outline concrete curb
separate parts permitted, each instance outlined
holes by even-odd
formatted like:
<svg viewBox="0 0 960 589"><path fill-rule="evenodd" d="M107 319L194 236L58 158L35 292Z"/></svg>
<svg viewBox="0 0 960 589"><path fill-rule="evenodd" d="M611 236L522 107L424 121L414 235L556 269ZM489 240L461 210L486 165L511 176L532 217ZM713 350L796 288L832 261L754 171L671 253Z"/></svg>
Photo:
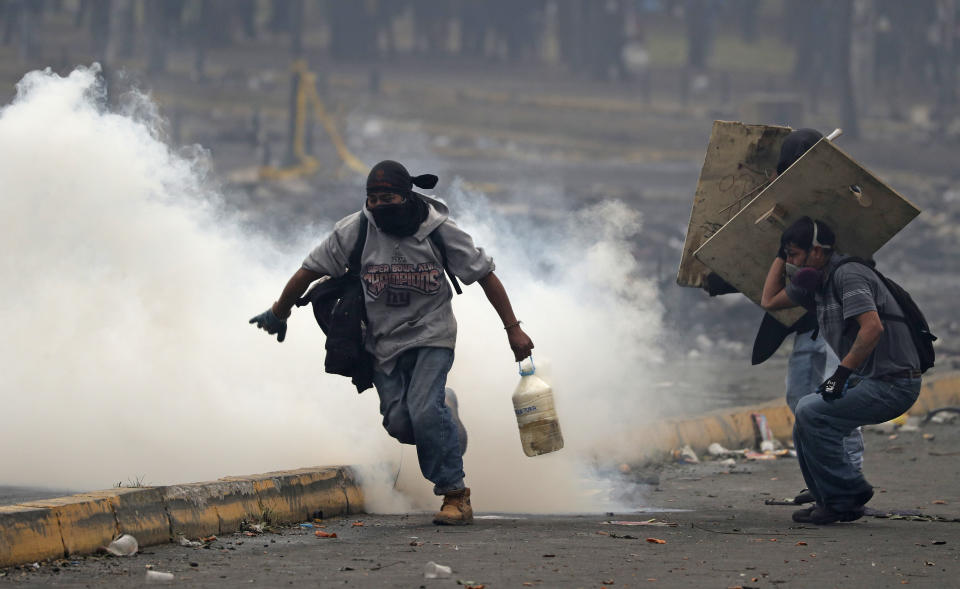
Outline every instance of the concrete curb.
<svg viewBox="0 0 960 589"><path fill-rule="evenodd" d="M794 417L783 399L764 404L714 411L692 419L682 419L661 421L637 430L629 439L622 441L620 453L624 463L645 463L660 462L670 459L674 450L688 445L698 454L704 452L711 443L715 442L731 449L755 446L756 435L751 414L758 413L764 415L774 437L783 440L792 437ZM924 379L919 399L909 411L909 415L922 416L938 408L949 406L960 406L960 372L946 372Z"/></svg>
<svg viewBox="0 0 960 589"><path fill-rule="evenodd" d="M242 521L257 522L290 523L345 514L362 513L364 507L362 490L352 466L307 468L236 477L225 477L216 481L146 488L119 488L9 506L0 506L0 567L92 553L105 546L121 533L134 535L142 547L174 541L181 535L193 539L239 531Z"/></svg>
<svg viewBox="0 0 960 589"><path fill-rule="evenodd" d="M119 488L9 506L0 506L0 567L92 553L122 533L134 535L142 547L175 541L181 535L194 538L238 532L242 521L296 522L345 514L363 513L364 505L363 491L352 466L307 468L245 476L224 477L216 481L149 488ZM687 445L701 453L714 441L731 449L754 445L755 435L751 413L763 413L774 436L782 439L791 436L794 417L782 400L764 404L712 412L694 419L662 421L639 429L619 446L626 462L653 462L668 459L674 449ZM935 376L924 382L920 397L909 413L920 416L940 407L960 405L960 371Z"/></svg>

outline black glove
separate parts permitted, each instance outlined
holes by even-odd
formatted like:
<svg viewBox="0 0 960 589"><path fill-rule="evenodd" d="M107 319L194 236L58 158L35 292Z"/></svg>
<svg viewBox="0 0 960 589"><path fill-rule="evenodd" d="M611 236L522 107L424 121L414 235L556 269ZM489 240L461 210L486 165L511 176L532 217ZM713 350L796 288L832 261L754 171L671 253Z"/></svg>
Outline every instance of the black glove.
<svg viewBox="0 0 960 589"><path fill-rule="evenodd" d="M250 319L249 323L256 323L257 327L264 330L271 335L276 334L278 343L284 341L287 328L287 324L285 320L281 320L270 308L264 312Z"/></svg>
<svg viewBox="0 0 960 589"><path fill-rule="evenodd" d="M781 236L781 240L779 248L777 252L777 257L781 258L782 260L786 261L787 255L787 245Z"/></svg>
<svg viewBox="0 0 960 589"><path fill-rule="evenodd" d="M818 388L816 392L822 396L824 400L829 401L835 400L842 397L847 387L847 380L853 371L841 365L837 367L834 374L822 383Z"/></svg>

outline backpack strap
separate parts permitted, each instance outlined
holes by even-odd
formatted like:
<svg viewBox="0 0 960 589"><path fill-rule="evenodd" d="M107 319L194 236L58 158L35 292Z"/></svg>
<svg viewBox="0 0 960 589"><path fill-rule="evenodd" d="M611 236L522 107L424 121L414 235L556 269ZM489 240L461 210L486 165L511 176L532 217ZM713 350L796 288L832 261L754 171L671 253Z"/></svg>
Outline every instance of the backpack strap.
<svg viewBox="0 0 960 589"><path fill-rule="evenodd" d="M454 289L458 295L462 294L462 290L459 282L457 278L450 269L448 264L445 244L442 238L435 229L429 236L430 240L437 248L440 253L442 265L454 288Z"/></svg>
<svg viewBox="0 0 960 589"><path fill-rule="evenodd" d="M360 275L361 259L363 250L365 246L369 222L365 216L361 216L360 230L356 241L348 259L347 274L358 276Z"/></svg>

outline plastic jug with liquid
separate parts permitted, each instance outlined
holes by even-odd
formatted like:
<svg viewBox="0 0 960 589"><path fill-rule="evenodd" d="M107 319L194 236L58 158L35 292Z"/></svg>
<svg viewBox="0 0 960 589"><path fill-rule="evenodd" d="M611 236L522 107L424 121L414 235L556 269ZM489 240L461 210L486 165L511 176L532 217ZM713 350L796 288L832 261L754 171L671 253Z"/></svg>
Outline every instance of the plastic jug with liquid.
<svg viewBox="0 0 960 589"><path fill-rule="evenodd" d="M556 451L562 449L564 444L554 404L552 389L546 382L535 374L532 356L520 363L520 381L512 397L523 451L527 456L531 457Z"/></svg>

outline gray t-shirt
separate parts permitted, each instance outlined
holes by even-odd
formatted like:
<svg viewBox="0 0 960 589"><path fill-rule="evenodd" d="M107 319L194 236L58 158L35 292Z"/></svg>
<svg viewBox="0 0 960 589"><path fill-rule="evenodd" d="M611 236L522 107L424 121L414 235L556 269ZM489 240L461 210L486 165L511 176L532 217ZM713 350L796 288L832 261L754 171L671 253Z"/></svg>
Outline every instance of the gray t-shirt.
<svg viewBox="0 0 960 589"><path fill-rule="evenodd" d="M831 284L823 284L814 294L820 333L841 360L847 355L855 340L858 331L857 316L870 311L902 317L903 313L893 296L872 269L860 263L847 263L837 268L838 263L848 256L835 253L823 269L825 279L834 271ZM876 377L899 372L919 369L919 359L908 326L903 322L881 318L884 330L876 347L864 363L855 372L862 377ZM803 293L794 287L786 289L788 296L797 303L803 298Z"/></svg>
<svg viewBox="0 0 960 589"><path fill-rule="evenodd" d="M302 264L305 269L334 277L344 275L349 256L359 235L361 223L368 223L367 237L361 258L362 277L368 321L366 348L377 360L380 371L390 374L398 356L408 349L419 347L455 347L457 327L451 304L452 290L444 272L440 254L429 236L434 232L444 241L449 269L465 284L470 284L488 275L495 267L493 260L480 248L475 246L470 235L458 227L448 216L448 209L444 204L423 195L417 195L429 204L429 214L414 236L400 238L381 232L366 208L348 216L337 223L333 232L308 255Z"/></svg>

